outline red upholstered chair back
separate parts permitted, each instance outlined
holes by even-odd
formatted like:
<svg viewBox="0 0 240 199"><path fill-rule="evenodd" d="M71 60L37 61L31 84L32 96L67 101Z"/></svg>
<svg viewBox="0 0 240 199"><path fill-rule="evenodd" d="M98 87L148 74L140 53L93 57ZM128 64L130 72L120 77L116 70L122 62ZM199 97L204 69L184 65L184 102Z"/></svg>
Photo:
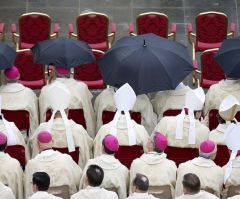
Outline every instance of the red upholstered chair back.
<svg viewBox="0 0 240 199"><path fill-rule="evenodd" d="M13 158L17 159L22 167L23 168L25 168L26 162L25 150L24 146L20 145L13 145L11 146L7 146L7 148L5 150L6 154L7 153Z"/></svg>
<svg viewBox="0 0 240 199"><path fill-rule="evenodd" d="M51 20L51 19L47 14L39 13L27 13L22 15L21 15L19 19L19 24L20 42L21 46L19 47L28 48L26 47L28 46L24 47L24 45L32 44L36 44L37 42L45 40L50 38Z"/></svg>
<svg viewBox="0 0 240 199"><path fill-rule="evenodd" d="M80 155L79 148L80 147L75 147L75 151L71 152L69 152L67 147L65 148L61 148L53 147L53 150L59 151L59 152L70 155L74 161L78 164L79 158L79 153Z"/></svg>
<svg viewBox="0 0 240 199"><path fill-rule="evenodd" d="M81 124L86 130L86 121L84 115L83 109L69 109L68 115L68 119L71 119L78 124ZM52 112L51 108L50 110L49 108L46 113L46 121L47 121L51 118Z"/></svg>
<svg viewBox="0 0 240 199"><path fill-rule="evenodd" d="M217 155L214 161L216 164L222 167L223 166L229 161L230 155L229 149L228 149L226 145L217 145Z"/></svg>
<svg viewBox="0 0 240 199"><path fill-rule="evenodd" d="M153 12L149 12L147 13L143 13L138 16L136 20L137 30L137 34L142 34L153 33L159 36L167 38L168 36L168 16L162 13Z"/></svg>
<svg viewBox="0 0 240 199"><path fill-rule="evenodd" d="M185 162L194 158L197 157L199 153L197 148L185 148L173 147L169 146L165 149L164 153L166 153L168 158L168 159L173 160L176 164L177 166L181 163Z"/></svg>
<svg viewBox="0 0 240 199"><path fill-rule="evenodd" d="M115 113L116 112L110 111L103 111L102 116L103 125L104 124L111 122L113 120ZM141 113L139 112L130 112L130 115L131 117L136 123L141 124Z"/></svg>
<svg viewBox="0 0 240 199"><path fill-rule="evenodd" d="M77 32L78 39L86 42L90 44L95 44L105 42L109 41L108 40L108 31L109 21L108 16L102 13L90 12L88 13L82 14L78 16L76 20Z"/></svg>
<svg viewBox="0 0 240 199"><path fill-rule="evenodd" d="M214 56L217 54L218 50L219 49L209 49L211 50L207 50L202 53L201 58L202 71L201 76L201 82L205 81L204 80L204 79L209 80L211 80L216 83L221 80L226 78L225 77L224 72L219 65L214 59Z"/></svg>
<svg viewBox="0 0 240 199"><path fill-rule="evenodd" d="M176 116L181 113L181 109L168 109L170 110L166 110L163 114L163 116Z"/></svg>
<svg viewBox="0 0 240 199"><path fill-rule="evenodd" d="M26 131L28 132L30 128L30 116L28 111L24 110L6 110L2 109L1 112L3 113L4 117L7 121L14 122L16 126L17 126L20 131Z"/></svg>
<svg viewBox="0 0 240 199"><path fill-rule="evenodd" d="M143 148L143 147L138 145L135 145L131 146L120 146L118 151L115 155L115 159L116 158L124 165L129 169L130 169L131 164L134 159L138 158L144 153Z"/></svg>
<svg viewBox="0 0 240 199"><path fill-rule="evenodd" d="M211 43L215 43L222 42L225 38L226 40L227 34L228 20L227 16L223 13L217 12L204 12L206 13L201 13L197 16L196 21L196 36L197 42Z"/></svg>
<svg viewBox="0 0 240 199"><path fill-rule="evenodd" d="M33 56L31 51L29 50L21 50L17 52L17 53L15 61L15 65L18 69L20 73L20 80L25 81L30 81L43 80L45 84L45 72L44 65L39 64L35 64L33 60Z"/></svg>
<svg viewBox="0 0 240 199"><path fill-rule="evenodd" d="M74 68L74 79L84 81L89 81L102 80L102 76L98 65L96 61L100 58L104 55L104 52L99 50L93 50L93 52L95 56L96 60L94 63L81 65Z"/></svg>

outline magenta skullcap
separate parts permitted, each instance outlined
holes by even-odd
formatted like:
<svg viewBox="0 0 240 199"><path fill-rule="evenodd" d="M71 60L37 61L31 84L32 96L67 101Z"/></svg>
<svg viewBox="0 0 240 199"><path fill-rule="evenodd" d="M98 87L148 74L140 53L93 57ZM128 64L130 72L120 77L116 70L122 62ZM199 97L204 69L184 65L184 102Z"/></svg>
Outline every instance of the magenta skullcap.
<svg viewBox="0 0 240 199"><path fill-rule="evenodd" d="M158 150L164 151L166 149L168 142L166 136L159 132L156 132L154 138L154 142L155 148L160 149Z"/></svg>
<svg viewBox="0 0 240 199"><path fill-rule="evenodd" d="M4 74L7 79L12 80L17 80L20 76L20 74L18 68L14 66L11 66L13 67L4 70Z"/></svg>
<svg viewBox="0 0 240 199"><path fill-rule="evenodd" d="M103 138L103 143L105 147L105 148L112 152L117 152L119 148L119 144L118 140L115 136L111 135L106 135L104 139Z"/></svg>
<svg viewBox="0 0 240 199"><path fill-rule="evenodd" d="M48 143L52 141L52 137L51 133L50 133L47 131L43 131L39 132L39 133L37 137L37 140L41 143Z"/></svg>
<svg viewBox="0 0 240 199"><path fill-rule="evenodd" d="M57 67L56 70L56 72L60 75L68 75L70 73L70 69L65 68L61 67Z"/></svg>
<svg viewBox="0 0 240 199"><path fill-rule="evenodd" d="M214 142L210 140L206 140L202 142L201 141L200 147L201 148L199 148L201 152L206 154L215 152L216 148L216 146Z"/></svg>
<svg viewBox="0 0 240 199"><path fill-rule="evenodd" d="M1 145L6 143L7 141L7 137L4 133L0 132L0 143Z"/></svg>

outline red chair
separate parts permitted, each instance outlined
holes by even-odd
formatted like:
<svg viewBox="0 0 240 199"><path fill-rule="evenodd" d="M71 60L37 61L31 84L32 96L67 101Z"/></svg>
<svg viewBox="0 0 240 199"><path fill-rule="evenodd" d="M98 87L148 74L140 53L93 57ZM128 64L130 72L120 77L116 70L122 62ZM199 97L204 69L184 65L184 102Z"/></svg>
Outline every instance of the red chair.
<svg viewBox="0 0 240 199"><path fill-rule="evenodd" d="M32 52L28 49L23 49L25 50L18 50L17 53L15 61L15 65L18 69L20 73L20 78L18 82L29 88L34 89L40 89L45 85L46 85L45 69L44 65L34 63L33 58Z"/></svg>
<svg viewBox="0 0 240 199"><path fill-rule="evenodd" d="M96 61L94 63L81 65L74 68L74 79L82 81L87 84L89 89L103 89L107 87L103 81L102 76L100 72L99 67ZM104 52L102 51L93 49L93 52L95 56L96 60L100 58L104 55Z"/></svg>
<svg viewBox="0 0 240 199"><path fill-rule="evenodd" d="M4 116L4 117L7 121L14 122L17 127L20 131L26 131L28 136L28 134L30 127L30 116L28 111L24 110L6 110L2 109L1 111Z"/></svg>
<svg viewBox="0 0 240 199"><path fill-rule="evenodd" d="M103 111L102 116L103 125L104 124L111 122L113 120L115 113L116 112L108 111ZM141 113L139 112L130 112L130 115L131 117L136 123L141 124Z"/></svg>
<svg viewBox="0 0 240 199"><path fill-rule="evenodd" d="M43 13L33 12L31 13L26 13L20 16L19 19L19 34L17 34L17 28L15 23L11 24L11 29L13 40L16 46L16 49L29 49L34 45L40 41L46 40L58 36L59 28L59 26L56 22L54 25L54 33L50 35L51 29L51 19L49 15Z"/></svg>
<svg viewBox="0 0 240 199"><path fill-rule="evenodd" d="M166 116L176 116L180 114L182 110L180 109L168 109L170 110L166 110L163 114L164 118Z"/></svg>
<svg viewBox="0 0 240 199"><path fill-rule="evenodd" d="M5 24L4 23L0 23L0 41L4 41L5 31Z"/></svg>
<svg viewBox="0 0 240 199"><path fill-rule="evenodd" d="M174 161L175 162L177 166L182 163L187 161L190 160L195 159L193 158L198 157L199 153L197 148L185 148L173 147L169 146L165 149L164 153L168 154L167 155L167 158Z"/></svg>
<svg viewBox="0 0 240 199"><path fill-rule="evenodd" d="M229 149L228 150L227 146L223 145L217 145L217 155L214 161L216 164L222 167L229 161L230 156Z"/></svg>
<svg viewBox="0 0 240 199"><path fill-rule="evenodd" d="M117 159L124 165L125 165L129 170L133 160L140 157L144 152L143 149L143 147L138 145L134 145L132 146L120 146L117 153L115 154L115 158Z"/></svg>
<svg viewBox="0 0 240 199"><path fill-rule="evenodd" d="M76 21L77 33L76 35L74 32L73 24L69 24L69 38L74 37L80 40L87 42L92 49L96 49L98 50L105 51L104 52L110 48L115 39L116 25L115 23L112 23L111 28L111 32L112 33L108 34L109 23L109 19L107 15L102 13L93 12L89 12L87 13L81 14L77 17Z"/></svg>
<svg viewBox="0 0 240 199"><path fill-rule="evenodd" d="M68 119L71 119L78 124L81 124L86 130L86 121L84 115L83 109L69 109L68 115ZM46 113L46 122L50 119L52 114L52 110L50 109L48 109Z"/></svg>
<svg viewBox="0 0 240 199"><path fill-rule="evenodd" d="M67 147L65 148L61 148L53 147L53 150L59 151L59 152L70 155L74 161L78 164L79 158L79 153L80 155L79 148L80 147L75 147L75 151L71 152L69 152Z"/></svg>
<svg viewBox="0 0 240 199"><path fill-rule="evenodd" d="M134 36L137 35L145 34L149 33L153 33L159 36L166 38L171 37L175 40L176 36L176 24L174 23L171 24L171 32L169 35L168 31L169 23L168 16L162 13L154 12L146 12L148 13L143 13L139 15L136 19L136 21L137 33L134 33L134 25L131 23L129 23L129 34Z"/></svg>
<svg viewBox="0 0 240 199"><path fill-rule="evenodd" d="M5 148L5 153L7 153L13 158L17 159L22 167L23 168L25 168L26 163L27 161L26 162L25 150L24 146L20 145L13 145L11 146L7 146L6 150Z"/></svg>

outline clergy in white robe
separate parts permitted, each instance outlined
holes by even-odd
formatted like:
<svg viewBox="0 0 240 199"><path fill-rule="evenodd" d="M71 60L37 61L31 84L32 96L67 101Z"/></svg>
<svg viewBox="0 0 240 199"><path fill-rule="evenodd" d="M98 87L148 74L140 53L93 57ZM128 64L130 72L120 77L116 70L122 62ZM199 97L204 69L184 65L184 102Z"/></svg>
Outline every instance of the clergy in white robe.
<svg viewBox="0 0 240 199"><path fill-rule="evenodd" d="M148 178L150 186L161 186L168 185L171 187L172 197L174 198L175 191L176 177L176 173L177 169L176 164L172 161L167 159L167 155L163 152L167 146L167 140L165 136L164 135L160 133L156 133L153 139L149 139L147 147L148 148L148 152L144 154L139 158L135 159L132 163L130 170L130 182L132 182L138 172L139 173L146 175ZM162 172L158 175L155 175L160 171Z"/></svg>
<svg viewBox="0 0 240 199"><path fill-rule="evenodd" d="M173 110L180 109L180 111L185 104L185 97L186 93L191 89L187 86L186 86L182 83L181 83L175 88L177 89L173 90L161 91L157 93L152 101L153 107L154 110L158 117L158 121L160 121L162 119L163 115L164 112L168 110Z"/></svg>
<svg viewBox="0 0 240 199"><path fill-rule="evenodd" d="M7 84L1 86L0 89L0 94L2 98L2 103L1 108L7 110L25 110L29 112L30 120L30 134L34 132L34 131L37 127L39 123L38 112L38 99L36 95L32 90L17 82L20 76L18 69L15 67L8 69L5 70L4 73L7 80Z"/></svg>
<svg viewBox="0 0 240 199"><path fill-rule="evenodd" d="M238 99L240 99L240 81L239 79L233 80L235 79L229 79L227 78L226 80L222 80L218 83L211 86L206 95L206 99L204 108L204 112L206 124L208 124L208 115L210 111L210 110L215 109L219 110L219 106L224 98L228 95L230 95L230 94L234 96Z"/></svg>
<svg viewBox="0 0 240 199"><path fill-rule="evenodd" d="M7 143L7 139L6 135L0 132L0 181L10 187L13 193L17 199L24 199L23 194L23 171L21 167L19 162L15 159L11 157L6 153L4 153ZM0 197L2 197L1 190L1 187L0 189Z"/></svg>
<svg viewBox="0 0 240 199"><path fill-rule="evenodd" d="M200 180L201 184L201 189L205 190L210 189L215 193L213 194L219 197L222 189L223 181L223 169L215 164L213 160L215 159L217 150L215 143L210 140L207 140L202 142L199 148L199 157L193 159L179 165L177 172L177 179L175 191L175 196L181 196L183 193L182 181L185 174L190 173L192 173L198 176Z"/></svg>
<svg viewBox="0 0 240 199"><path fill-rule="evenodd" d="M7 186L5 186L0 180L0 194L1 198L6 199L16 199L16 198L13 193L11 189Z"/></svg>
<svg viewBox="0 0 240 199"><path fill-rule="evenodd" d="M103 145L102 150L103 154L93 159L90 159L84 169L80 185L80 189L86 187L85 181L84 181L87 170L90 165L97 165L101 167L103 169L104 173L104 177L101 186L102 187L106 189L114 189L118 195L119 199L123 199L127 197L127 190L129 179L129 172L127 168L123 165L121 164L119 160L114 157L114 155L117 151L119 147L119 145L118 141L116 137L111 135L106 135L103 140Z"/></svg>
<svg viewBox="0 0 240 199"><path fill-rule="evenodd" d="M52 140L52 135L48 132L44 131L38 134L38 145L40 153L35 158L30 160L27 165L25 169L25 196L26 198L33 194L32 185L31 187L32 181L32 177L33 173L38 172L45 172L49 175L51 180L50 187L60 186L65 185L69 185L69 191L70 195L77 193L82 173L81 169L73 160L69 155L60 153L60 152L52 150L53 143Z"/></svg>
<svg viewBox="0 0 240 199"><path fill-rule="evenodd" d="M85 171L86 173L84 179L84 180L86 187L75 194L71 196L71 199L118 199L118 197L116 193L112 191L109 191L105 189L100 187L105 177L105 173L101 167L97 165L93 164L88 166L87 166Z"/></svg>
<svg viewBox="0 0 240 199"><path fill-rule="evenodd" d="M131 109L131 111L136 112L140 112L141 114L141 124L145 127L149 134L150 134L157 123L157 115L153 112L153 108L151 103L150 100L147 95L138 95L136 101L134 105ZM97 115L97 120L96 129L99 130L103 123L102 121L102 117L103 111L116 111L116 107L114 101L114 97L115 91L113 87L111 87L102 91L97 97L94 104L94 108Z"/></svg>
<svg viewBox="0 0 240 199"><path fill-rule="evenodd" d="M71 95L70 104L68 108L71 109L83 109L84 116L86 123L86 129L89 135L90 135L93 139L96 133L95 128L95 114L93 108L92 102L91 101L93 96L92 95L87 86L84 82L73 80L75 79L62 77L65 73L65 69L59 68L61 69L57 69L58 74L59 76L60 77L53 81L54 82L58 81L65 85L70 91ZM46 94L49 87L52 83L49 85L47 85L42 88L39 98L40 120L40 122L45 122L46 120L46 113L48 109L52 109L48 99L47 98ZM67 74L71 74L69 70L66 70Z"/></svg>

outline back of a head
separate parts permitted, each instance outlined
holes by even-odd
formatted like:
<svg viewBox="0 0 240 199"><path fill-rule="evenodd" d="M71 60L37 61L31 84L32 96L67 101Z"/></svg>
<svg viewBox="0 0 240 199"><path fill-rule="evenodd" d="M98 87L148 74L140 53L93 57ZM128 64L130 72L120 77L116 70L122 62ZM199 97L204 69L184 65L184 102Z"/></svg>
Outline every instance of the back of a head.
<svg viewBox="0 0 240 199"><path fill-rule="evenodd" d="M149 187L149 181L147 177L145 175L141 174L136 174L136 176L133 181L132 184L132 185L136 187L136 189L140 192L147 192Z"/></svg>
<svg viewBox="0 0 240 199"><path fill-rule="evenodd" d="M185 174L182 181L183 187L185 191L184 193L187 194L196 194L200 191L201 185L200 180L198 176L192 173L187 173L189 174Z"/></svg>
<svg viewBox="0 0 240 199"><path fill-rule="evenodd" d="M7 137L4 133L0 132L0 151L4 151L6 149L7 145Z"/></svg>
<svg viewBox="0 0 240 199"><path fill-rule="evenodd" d="M37 190L40 191L48 191L50 183L50 178L48 174L44 172L35 172L33 175L32 181L33 185L36 185L37 186Z"/></svg>
<svg viewBox="0 0 240 199"><path fill-rule="evenodd" d="M93 187L95 187L100 186L103 180L104 176L104 172L102 168L97 165L90 165L87 170L86 175L88 182L89 185Z"/></svg>

